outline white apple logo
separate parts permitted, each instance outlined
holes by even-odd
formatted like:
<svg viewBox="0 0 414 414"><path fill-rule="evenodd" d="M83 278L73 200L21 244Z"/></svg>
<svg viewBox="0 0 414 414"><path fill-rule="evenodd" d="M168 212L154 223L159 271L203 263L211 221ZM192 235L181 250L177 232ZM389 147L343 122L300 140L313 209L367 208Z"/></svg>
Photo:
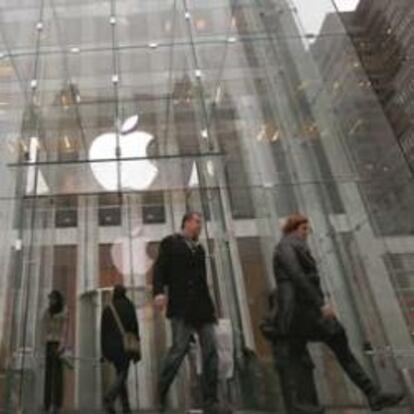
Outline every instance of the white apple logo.
<svg viewBox="0 0 414 414"><path fill-rule="evenodd" d="M119 136L120 159L124 161L117 161L99 162L107 159L114 160L116 157L117 134L113 132L109 133L105 133L95 138L89 150L89 158L93 174L102 187L109 191L114 191L118 190L118 183L122 189L139 190L148 189L158 174L158 169L151 160L145 159L148 155L147 150L148 145L154 138L151 134L137 130L139 115L134 115L126 120L121 128L121 132ZM138 160L129 160L133 158L143 158Z"/></svg>
<svg viewBox="0 0 414 414"><path fill-rule="evenodd" d="M133 276L135 280L129 281L134 286L140 288L146 288L146 274L153 264L153 260L147 255L147 247L151 239L146 236L143 232L143 226L141 225L131 230L130 237L128 236L117 238L112 246L111 251L112 262L121 273L125 276Z"/></svg>

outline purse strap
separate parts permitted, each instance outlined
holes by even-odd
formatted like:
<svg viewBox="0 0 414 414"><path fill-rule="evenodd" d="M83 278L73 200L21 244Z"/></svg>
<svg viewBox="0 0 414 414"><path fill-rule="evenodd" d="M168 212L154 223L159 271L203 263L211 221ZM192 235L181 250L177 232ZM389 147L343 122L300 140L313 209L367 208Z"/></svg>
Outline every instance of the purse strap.
<svg viewBox="0 0 414 414"><path fill-rule="evenodd" d="M112 302L109 305L119 330L122 336L126 336L126 332L122 323L120 319L119 315L114 306Z"/></svg>

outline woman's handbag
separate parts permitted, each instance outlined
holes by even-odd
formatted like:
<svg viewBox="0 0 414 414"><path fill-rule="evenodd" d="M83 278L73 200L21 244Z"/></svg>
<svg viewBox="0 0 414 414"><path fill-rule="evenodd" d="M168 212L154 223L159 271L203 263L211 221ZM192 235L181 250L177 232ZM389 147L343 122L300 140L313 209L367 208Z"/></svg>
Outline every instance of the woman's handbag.
<svg viewBox="0 0 414 414"><path fill-rule="evenodd" d="M277 321L278 310L277 301L277 291L275 290L269 294L268 299L268 303L267 310L260 323L259 328L264 338L272 343L278 338Z"/></svg>
<svg viewBox="0 0 414 414"><path fill-rule="evenodd" d="M141 358L141 347L140 342L135 333L130 332L126 332L124 327L121 321L118 313L112 303L109 305L119 330L122 336L123 344L124 351L127 356L137 363Z"/></svg>

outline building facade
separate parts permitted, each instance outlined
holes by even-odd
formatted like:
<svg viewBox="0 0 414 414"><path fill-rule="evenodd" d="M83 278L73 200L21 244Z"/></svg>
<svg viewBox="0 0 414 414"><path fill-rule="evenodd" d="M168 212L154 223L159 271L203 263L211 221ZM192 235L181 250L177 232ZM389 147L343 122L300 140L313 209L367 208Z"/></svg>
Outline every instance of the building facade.
<svg viewBox="0 0 414 414"><path fill-rule="evenodd" d="M350 35L365 71L381 103L407 162L413 167L414 130L411 121L413 113L412 100L413 100L412 67L413 40L414 34L412 27L414 14L412 2L404 1L392 4L385 1L361 1L356 11L344 18L345 27Z"/></svg>
<svg viewBox="0 0 414 414"><path fill-rule="evenodd" d="M3 236L1 240L1 408L6 412L28 412L41 407L44 361L39 325L51 288L64 292L70 315L70 346L75 368L65 373L65 408L90 411L101 407L102 394L112 374L109 368L100 362L99 335L100 315L115 282L124 282L137 308L142 333L143 361L135 367L128 381L134 408L152 409L156 402L156 382L161 359L170 341L169 327L162 315L155 313L152 304L152 267L161 238L178 230L182 214L189 209L202 210L207 224L202 238L208 252L209 283L221 319L234 346L232 372L222 376L222 393L241 409L284 412L270 349L258 331L268 292L275 287L272 269L272 252L280 234L280 224L286 216L299 210L310 216L313 225L312 248L318 259L326 292L344 322L363 365L382 383L398 389L400 368L412 366L412 329L408 299L395 289L397 273L399 254L414 253L410 216L399 213L414 206L407 189L413 178L394 133L332 2L319 1L318 20L328 15L330 22L316 38L303 30L298 4L308 0L211 1L142 0L72 1L2 0L1 7L0 76L0 112L3 182L0 186ZM328 405L350 407L363 401L323 348L313 347L322 398ZM196 357L189 357L174 387L172 405L181 409L197 402L199 393ZM337 85L346 61L359 71ZM395 193L402 203L383 201ZM365 133L357 135L362 122Z"/></svg>

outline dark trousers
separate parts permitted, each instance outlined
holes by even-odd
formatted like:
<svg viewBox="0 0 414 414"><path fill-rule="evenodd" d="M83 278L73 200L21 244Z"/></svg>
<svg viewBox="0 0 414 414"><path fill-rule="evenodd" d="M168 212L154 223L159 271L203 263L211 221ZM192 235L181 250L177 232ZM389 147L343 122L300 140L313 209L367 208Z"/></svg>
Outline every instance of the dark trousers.
<svg viewBox="0 0 414 414"><path fill-rule="evenodd" d="M315 383L314 372L315 367L312 359L307 347L304 347L302 355L289 348L289 342L280 341L282 342L274 344L275 359L277 362L276 367L280 378L282 392L285 403L286 409L288 413L295 412L295 404L306 405L319 406L319 399Z"/></svg>
<svg viewBox="0 0 414 414"><path fill-rule="evenodd" d="M120 398L124 413L130 411L130 407L127 383L128 376L130 363L129 359L125 358L124 360L112 362L115 368L116 372L116 378L114 382L108 390L105 396L105 402L111 405L115 403L115 402L118 397Z"/></svg>
<svg viewBox="0 0 414 414"><path fill-rule="evenodd" d="M44 396L44 406L45 410L49 410L53 405L53 408L58 409L62 408L63 396L63 365L59 353L59 342L47 342L46 347L46 368L45 373Z"/></svg>
<svg viewBox="0 0 414 414"><path fill-rule="evenodd" d="M375 392L376 388L373 382L358 361L351 350L346 332L341 323L337 320L325 320L321 318L309 320L301 327L302 334L290 338L288 342L289 353L291 357L290 360L294 359L298 360L308 353L307 342L321 342L327 345L331 349L342 368L350 379L364 394L368 396Z"/></svg>
<svg viewBox="0 0 414 414"><path fill-rule="evenodd" d="M190 325L181 319L171 319L173 343L164 361L159 382L159 390L161 402L164 403L169 389L184 359L190 348L192 337L196 332L199 337L201 348L203 364L202 390L204 403L207 407L218 402L218 355L214 324L205 324L197 329Z"/></svg>

